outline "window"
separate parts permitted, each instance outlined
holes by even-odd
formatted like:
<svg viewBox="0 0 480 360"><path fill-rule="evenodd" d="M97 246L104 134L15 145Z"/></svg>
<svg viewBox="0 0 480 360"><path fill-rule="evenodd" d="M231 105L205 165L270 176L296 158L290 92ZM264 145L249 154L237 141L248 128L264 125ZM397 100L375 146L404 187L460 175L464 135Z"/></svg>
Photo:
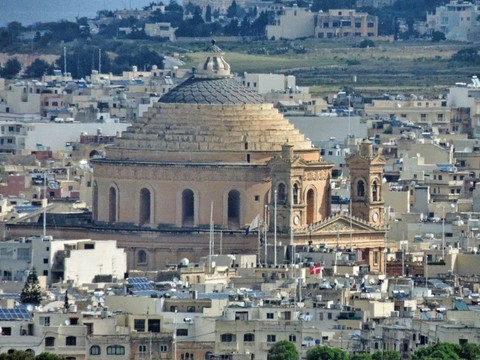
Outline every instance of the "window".
<svg viewBox="0 0 480 360"><path fill-rule="evenodd" d="M145 332L145 319L134 319L134 330L138 332Z"/></svg>
<svg viewBox="0 0 480 360"><path fill-rule="evenodd" d="M76 346L76 337L74 336L67 336L66 339L66 346Z"/></svg>
<svg viewBox="0 0 480 360"><path fill-rule="evenodd" d="M112 345L107 347L107 355L124 355L125 353L125 347L120 345Z"/></svg>
<svg viewBox="0 0 480 360"><path fill-rule="evenodd" d="M94 345L90 347L90 355L100 355L101 353L101 349L98 345Z"/></svg>
<svg viewBox="0 0 480 360"><path fill-rule="evenodd" d="M140 264L146 264L147 262L147 254L145 250L140 250L137 254L137 262Z"/></svg>
<svg viewBox="0 0 480 360"><path fill-rule="evenodd" d="M187 312L191 313L195 312L195 306L187 306Z"/></svg>
<svg viewBox="0 0 480 360"><path fill-rule="evenodd" d="M276 335L274 334L268 334L267 337L267 342L276 342Z"/></svg>
<svg viewBox="0 0 480 360"><path fill-rule="evenodd" d="M235 340L235 335L230 333L226 333L228 334L221 334L220 339L221 342L234 342Z"/></svg>
<svg viewBox="0 0 480 360"><path fill-rule="evenodd" d="M148 322L148 331L154 333L160 333L160 320L158 319L149 319Z"/></svg>
<svg viewBox="0 0 480 360"><path fill-rule="evenodd" d="M330 312L326 314L328 315L327 316L328 320L331 320L332 318L332 313Z"/></svg>
<svg viewBox="0 0 480 360"><path fill-rule="evenodd" d="M2 327L2 336L11 336L11 333L12 331L11 327Z"/></svg>
<svg viewBox="0 0 480 360"><path fill-rule="evenodd" d="M50 317L42 316L41 316L40 315L39 320L40 325L45 326L50 326Z"/></svg>
<svg viewBox="0 0 480 360"><path fill-rule="evenodd" d="M286 192L286 188L284 183L279 183L277 187L277 198L278 202L284 202L287 200L286 197L287 196Z"/></svg>
<svg viewBox="0 0 480 360"><path fill-rule="evenodd" d="M374 23L372 22L368 22L367 26L369 27L367 28L373 28L374 27Z"/></svg>
<svg viewBox="0 0 480 360"><path fill-rule="evenodd" d="M188 336L188 329L177 329L176 334L178 336Z"/></svg>
<svg viewBox="0 0 480 360"><path fill-rule="evenodd" d="M365 195L365 184L363 180L359 180L357 183L357 196L360 197L364 197Z"/></svg>
<svg viewBox="0 0 480 360"><path fill-rule="evenodd" d="M244 335L244 342L254 342L255 340L255 335L252 333L247 333L245 334Z"/></svg>
<svg viewBox="0 0 480 360"><path fill-rule="evenodd" d="M145 354L147 351L147 346L145 345L139 345L138 352L142 354Z"/></svg>
<svg viewBox="0 0 480 360"><path fill-rule="evenodd" d="M266 316L267 319L274 319L274 313L267 313Z"/></svg>
<svg viewBox="0 0 480 360"><path fill-rule="evenodd" d="M55 338L53 337L46 337L45 340L45 346L48 347L54 347L55 345Z"/></svg>
<svg viewBox="0 0 480 360"><path fill-rule="evenodd" d="M299 202L299 187L297 183L296 182L293 186L293 200L294 204L298 204Z"/></svg>
<svg viewBox="0 0 480 360"><path fill-rule="evenodd" d="M168 350L168 345L160 345L160 352L167 352Z"/></svg>
<svg viewBox="0 0 480 360"><path fill-rule="evenodd" d="M437 114L437 120L439 121L443 121L444 119L444 118L443 114Z"/></svg>
<svg viewBox="0 0 480 360"><path fill-rule="evenodd" d="M44 264L48 264L48 258L44 258L43 261Z"/></svg>
<svg viewBox="0 0 480 360"><path fill-rule="evenodd" d="M292 342L296 342L296 335L292 334L290 334L289 337L289 341Z"/></svg>
<svg viewBox="0 0 480 360"><path fill-rule="evenodd" d="M425 114L421 114L420 117L420 121L427 121L427 115Z"/></svg>
<svg viewBox="0 0 480 360"><path fill-rule="evenodd" d="M48 270L44 270L43 272L43 276L48 276Z"/></svg>
<svg viewBox="0 0 480 360"><path fill-rule="evenodd" d="M188 353L188 352L186 353L182 353L181 356L181 360L193 360L194 358L194 357L193 353Z"/></svg>
<svg viewBox="0 0 480 360"><path fill-rule="evenodd" d="M235 320L246 321L248 320L248 312L243 312L244 311L240 312L236 312L235 315Z"/></svg>

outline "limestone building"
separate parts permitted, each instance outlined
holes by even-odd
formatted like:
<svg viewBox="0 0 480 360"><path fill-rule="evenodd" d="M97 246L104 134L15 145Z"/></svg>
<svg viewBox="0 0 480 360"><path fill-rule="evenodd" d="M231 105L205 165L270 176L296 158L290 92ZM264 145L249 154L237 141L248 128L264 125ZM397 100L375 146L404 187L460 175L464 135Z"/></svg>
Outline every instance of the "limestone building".
<svg viewBox="0 0 480 360"><path fill-rule="evenodd" d="M106 158L94 160L93 217L97 225L109 225L159 230L164 238L164 244L152 243L151 249L159 256L158 248L176 240L171 234L180 231L195 244L201 241L198 232L208 230L211 221L228 236L240 233L256 219L268 224L271 232L275 226L285 245L292 229L299 245L326 242L332 246L338 243L338 229L350 224L341 236L351 240L353 232L358 230L360 235L355 247L383 246L383 222L369 224L369 220L349 219L342 215L332 216L330 202L330 183L332 164L323 160L318 149L270 104L254 91L235 82L221 50L213 44L207 51L204 59L190 78L167 93L157 102L108 149ZM142 264L146 264L146 251L132 241L130 252ZM139 262L129 260L135 267Z"/></svg>
<svg viewBox="0 0 480 360"><path fill-rule="evenodd" d="M293 218L297 227L320 221L330 213L329 186L331 164L322 160L318 149L270 104L264 103L263 98L252 90L237 84L230 75L230 68L219 48L214 45L209 49L204 62L198 67L194 76L165 95L156 103L108 149L106 159L94 160L95 181L94 186L94 218L96 222L113 223L128 223L150 228L198 228L209 226L212 206L214 224L225 229L242 229L261 213L263 218L265 206L271 204L277 193L278 226L281 230L290 226L290 208L284 208L289 196L293 196Z"/></svg>

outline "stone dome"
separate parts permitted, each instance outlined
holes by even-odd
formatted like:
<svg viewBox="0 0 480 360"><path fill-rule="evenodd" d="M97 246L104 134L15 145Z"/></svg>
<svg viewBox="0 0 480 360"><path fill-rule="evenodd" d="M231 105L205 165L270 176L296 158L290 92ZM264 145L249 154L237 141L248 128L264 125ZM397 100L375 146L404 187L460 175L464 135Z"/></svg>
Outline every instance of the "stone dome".
<svg viewBox="0 0 480 360"><path fill-rule="evenodd" d="M204 104L260 104L264 102L263 97L254 91L244 86L237 84L233 79L229 78L212 79L192 77L171 90L158 101L164 103Z"/></svg>
<svg viewBox="0 0 480 360"><path fill-rule="evenodd" d="M235 82L230 73L230 67L223 57L223 53L214 43L207 50L203 60L190 78L169 91L122 134L108 150L108 159L113 160L142 161L148 162L229 163L247 163L265 164L274 156L280 154L285 143L290 144L298 155L309 161L318 161L320 151L270 103L265 103L263 97L251 89Z"/></svg>
<svg viewBox="0 0 480 360"><path fill-rule="evenodd" d="M159 102L164 103L199 104L259 104L264 103L263 97L253 90L240 84L233 80L230 70L230 66L223 57L224 53L212 39L212 45L205 52L205 57L194 70L192 77L172 89L166 94L162 96Z"/></svg>

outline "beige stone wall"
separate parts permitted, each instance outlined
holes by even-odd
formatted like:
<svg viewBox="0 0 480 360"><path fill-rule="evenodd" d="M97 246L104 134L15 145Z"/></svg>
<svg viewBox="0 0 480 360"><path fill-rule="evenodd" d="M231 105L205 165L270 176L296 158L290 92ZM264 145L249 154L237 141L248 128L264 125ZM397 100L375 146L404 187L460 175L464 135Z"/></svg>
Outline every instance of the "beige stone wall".
<svg viewBox="0 0 480 360"><path fill-rule="evenodd" d="M144 187L150 190L152 195L151 214L151 227L156 227L161 224L177 227L182 227L182 192L186 189L190 189L194 192L195 200L195 226L209 225L211 204L213 201L213 222L217 225L228 229L228 193L232 190L240 191L240 227L249 224L257 214L263 214L266 197L270 187L270 183L262 181L269 176L269 168L253 166L226 167L216 166L205 167L171 166L127 166L104 165L95 167L95 179L98 189L98 209L96 217L96 221L109 222L109 189L113 186L118 189L118 222L139 224L140 191ZM258 195L258 201L254 200Z"/></svg>

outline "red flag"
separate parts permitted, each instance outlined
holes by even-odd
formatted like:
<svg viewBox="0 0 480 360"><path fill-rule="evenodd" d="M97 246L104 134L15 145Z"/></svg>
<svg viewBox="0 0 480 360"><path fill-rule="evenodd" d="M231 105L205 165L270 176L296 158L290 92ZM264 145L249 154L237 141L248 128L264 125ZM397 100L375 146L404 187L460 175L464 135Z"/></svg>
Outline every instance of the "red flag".
<svg viewBox="0 0 480 360"><path fill-rule="evenodd" d="M310 275L314 275L322 273L321 272L321 265L319 264L314 264L316 265L312 265L309 267L310 273Z"/></svg>

